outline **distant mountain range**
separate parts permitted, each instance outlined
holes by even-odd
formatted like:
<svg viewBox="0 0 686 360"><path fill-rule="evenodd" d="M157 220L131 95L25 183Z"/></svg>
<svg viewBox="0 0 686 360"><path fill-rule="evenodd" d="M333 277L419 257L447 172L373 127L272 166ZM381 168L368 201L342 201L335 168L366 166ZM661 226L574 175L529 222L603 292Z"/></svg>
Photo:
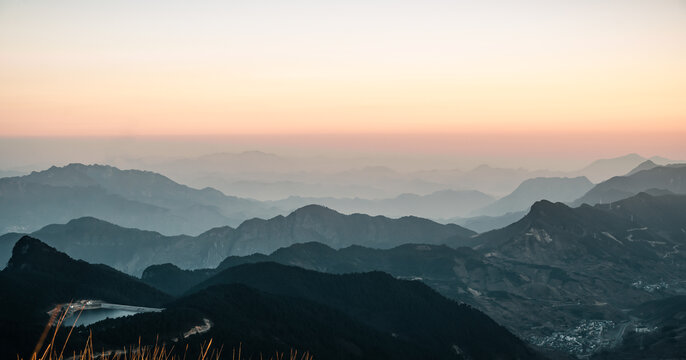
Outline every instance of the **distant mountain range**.
<svg viewBox="0 0 686 360"><path fill-rule="evenodd" d="M344 213L363 213L373 215L382 215L392 217L398 217L410 215L433 219L442 219L467 215L476 209L492 203L495 199L491 196L478 191L468 190L461 191L449 190L443 190L426 195L404 194L393 198L372 200L359 198L314 198L292 197L283 200L267 202L271 206L283 209L294 209L311 204L323 205Z"/></svg>
<svg viewBox="0 0 686 360"><path fill-rule="evenodd" d="M584 198L584 193L590 189L588 181L582 177L568 178L551 176L569 176L553 172L504 169L481 166L467 172L457 171L440 171L405 174L383 167L371 167L328 175L318 180L319 175L299 174L304 180L312 176L323 184L348 187L361 196L344 198L329 197L290 197L282 200L265 202L225 195L211 188L196 189L177 183L162 175L147 171L125 170L103 165L71 164L17 177L0 178L0 232L29 233L49 224L66 222L79 217L90 216L124 226L156 231L166 235L197 235L209 228L223 226L237 226L242 222L253 217L268 218L311 204L320 204L345 213L364 213L394 217L413 215L444 222L449 219L464 225L476 221L480 231L493 229L504 224L496 218L509 213L516 213L527 210L532 202L543 199L554 201L572 202L576 199L589 202L612 201L648 190L643 185L627 190L618 184L600 184ZM641 169L655 170L656 163L636 162L644 159L636 154L620 158L604 160L597 163L621 170L614 175L624 174ZM486 189L493 186L494 194L510 187L514 190L503 198L497 200L486 193L476 190L449 190L454 189ZM404 189L414 189L419 192L383 198L381 188L394 192ZM364 186L375 187L376 199L364 198ZM655 180L651 187L679 192L660 185L666 179ZM260 161L270 157L263 154L255 157ZM279 175L272 174L272 181L293 181L289 180L276 180ZM360 183L354 179L364 179L373 183Z"/></svg>
<svg viewBox="0 0 686 360"><path fill-rule="evenodd" d="M581 206L574 209L564 204L545 201L537 202L523 219L504 228L479 235L476 239L482 243L475 248L480 252L492 257L550 266L556 266L569 271L616 280L628 285L638 281L650 283L669 282L680 285L686 254L682 250L686 243L686 195L652 196L646 193L641 193L633 197L616 202L611 205Z"/></svg>
<svg viewBox="0 0 686 360"><path fill-rule="evenodd" d="M546 177L523 180L511 194L497 200L476 191L445 190L427 195L406 195L380 200L326 198L333 207L361 208L401 214L411 212L432 215L463 213L467 207L482 203L480 210L493 216L451 219L474 227L480 234L454 224L445 225L415 216L392 218L359 214L345 215L317 204L300 207L286 216L266 216L243 221L237 227L225 225L250 214L265 214L319 199L292 198L277 202L261 202L227 196L213 189L194 190L155 173L79 163L0 181L0 228L22 230L0 236L0 262L10 264L0 274L1 339L10 349L29 348L51 305L70 297L97 297L108 301L165 306L165 312L105 321L88 328L103 339L97 346L114 347L134 341L130 328L145 329L146 334L161 323L160 336L194 346L212 336L234 344L242 341L252 349L286 349L287 344L335 358L393 357L398 358L447 358L458 354L466 358L519 357L537 356L511 335L476 310L450 302L425 287L423 283L444 296L479 309L521 337L548 350L581 356L615 359L631 353L672 355L680 352L678 342L686 331L679 321L683 316L683 300L678 296L686 292L686 165L657 165L665 159L646 160L636 155L595 164L589 171L613 168L617 176L593 186L587 178ZM210 317L215 330L184 341L178 334ZM398 174L388 168L369 168L362 171L381 182ZM498 333L494 349L483 345L483 333ZM135 229L139 223L170 230L164 232ZM483 167L474 173L516 174ZM241 324L249 335L227 324ZM359 173L338 173L353 180ZM75 339L82 339L87 332L77 331ZM48 220L65 224L37 225ZM89 262L72 260L60 251ZM112 268L137 276L142 280L120 273ZM172 235L182 230L192 235ZM263 334L276 334L280 341Z"/></svg>
<svg viewBox="0 0 686 360"><path fill-rule="evenodd" d="M392 219L380 216L373 217L361 214L345 215L321 206L311 205L297 210L287 216L278 216L268 220L254 219L246 221L236 228L226 227L215 228L194 237L184 235L166 236L156 232L121 227L104 221L89 217L74 220L62 225L49 225L31 234L77 258L93 262L107 264L130 274L139 275L148 265L170 262L189 269L217 266L225 257L232 255L247 255L258 252L269 253L281 247L301 242L318 241L336 248L358 244L378 248L389 248L405 243L417 242L431 244L447 244L451 246L462 246L470 244L474 232L453 224L445 225L417 217L407 217ZM6 252L0 254L0 262L9 257L8 251L12 245L22 234L14 233L0 237L0 249Z"/></svg>
<svg viewBox="0 0 686 360"><path fill-rule="evenodd" d="M587 166L575 172L577 175L586 177L592 182L597 183L618 175L627 173L641 164L646 161L650 161L662 165L673 163L674 161L658 156L654 156L650 158L646 158L637 154L634 153L614 158L596 160Z"/></svg>
<svg viewBox="0 0 686 360"><path fill-rule="evenodd" d="M579 205L583 203L590 204L609 203L623 199L645 191L670 192L676 194L686 194L686 164L676 164L664 166L654 166L644 163L624 176L616 176L595 186L580 198L573 202L573 205Z"/></svg>
<svg viewBox="0 0 686 360"><path fill-rule="evenodd" d="M508 213L519 212L527 210L536 201L544 199L555 202L570 202L577 199L591 189L593 185L586 177L564 178L549 177L547 178L535 178L526 180L519 185L512 193L480 209L472 211L472 214L492 216L499 216Z"/></svg>
<svg viewBox="0 0 686 360"><path fill-rule="evenodd" d="M248 151L241 153L219 153L184 159L163 162L147 161L130 162L128 166L155 170L196 187L212 187L233 195L262 200L279 200L293 196L305 198L356 198L369 199L392 198L404 193L423 195L442 190L476 190L490 195L503 196L510 193L525 180L538 177L577 177L584 176L594 183L606 180L613 176L625 174L646 160L651 160L657 164L664 165L675 161L659 157L647 158L634 153L614 158L597 160L581 169L572 171L531 170L522 168L504 168L484 164L470 169L456 169L446 162L428 164L424 166L436 166L436 170L406 171L399 170L403 164L396 159L377 160L369 159L350 159L318 157L291 157L256 151Z"/></svg>
<svg viewBox="0 0 686 360"><path fill-rule="evenodd" d="M410 217L395 220L358 214L347 216L319 206L306 206L286 217L278 216L269 220L254 219L244 222L237 228L226 226L214 228L195 237L182 235L166 236L154 232L123 228L91 218L78 219L63 225L48 226L33 233L59 249L89 261L106 263L128 273L138 275L150 264L172 262L184 268L199 268L214 267L228 255L248 255L256 252L265 253L299 242L317 241L338 248L356 244L379 248L389 248L405 243L447 244L451 246L469 246L477 244L480 238L473 238L474 233L457 225L441 225L425 219ZM10 222L14 218L35 216L37 211L46 212L50 210L56 212L45 216L65 217L74 212L70 203L99 205L96 194L143 206L150 206L179 204L189 198L193 201L203 201L204 191L211 191L206 195L212 197L212 190L193 190L156 174L96 166L71 165L65 168L56 168L22 178L0 179L0 185L11 188L0 199L0 203L13 203L17 206L0 206L0 210L8 216L0 221ZM610 194L621 194L618 199L646 189L653 195L686 192L686 166L655 166L626 176L616 177L594 187L582 199L596 198ZM523 183L517 191L495 203L501 205L503 210L523 204L526 199L536 198L535 189L547 190L549 198L571 197L589 184L584 178L562 179L532 179ZM479 217L465 220L464 224L472 225L483 233L494 226L504 226L523 217L523 212L514 212L502 217ZM17 233L0 236L0 261L7 259L12 245L23 233ZM136 216L135 221L144 222L155 217L146 217L126 207L120 211L114 212L118 218ZM124 199L124 195L133 198L154 198L157 205L149 205ZM16 187L45 189L47 193L26 191L40 198L22 195ZM441 195L448 199L444 204L448 208L452 192L447 192L425 200L441 203ZM167 184L154 191L146 188L158 186L160 182ZM128 252L137 249L137 257L130 257ZM106 209L114 204L104 199ZM42 185L46 178L54 185ZM416 197L407 201L416 203ZM112 195L103 189L111 189Z"/></svg>
<svg viewBox="0 0 686 360"><path fill-rule="evenodd" d="M634 168L625 175L629 176L641 171L645 170L649 170L654 168L660 166L651 160L646 160Z"/></svg>
<svg viewBox="0 0 686 360"><path fill-rule="evenodd" d="M674 195L654 196L643 193L610 205L584 206L573 208L563 204L540 201L534 204L528 214L510 226L473 237L474 249L420 244L407 244L385 250L354 246L336 250L320 243L295 244L266 255L230 256L216 268L188 271L169 264L152 266L144 271L142 281L169 293L181 294L211 278L225 269L242 264L269 261L332 273L350 273L375 270L381 270L400 278L420 280L446 296L473 305L526 339L546 339L562 329L572 329L590 318L631 325L633 320L622 310L633 308L645 302L672 296L686 290L684 282L686 255L682 250L686 243L686 196ZM567 343L558 344L556 349L581 355L589 354L575 344L576 338L570 337Z"/></svg>
<svg viewBox="0 0 686 360"><path fill-rule="evenodd" d="M208 228L230 224L235 225L246 219L256 216L275 215L280 212L273 209L267 209L257 201L227 196L216 190L209 188L198 190L174 182L168 178L156 173L136 170L120 170L111 166L72 164L64 167L52 167L46 171L34 172L25 176L0 179L0 232L30 232L48 224L63 222L83 216L91 216L126 226L152 230L167 234L198 234Z"/></svg>
<svg viewBox="0 0 686 360"><path fill-rule="evenodd" d="M165 311L107 320L73 331L67 352L81 348L89 334L93 333L94 349L118 349L138 343L148 346L157 342L174 343L177 351L188 348L191 355L210 339L219 347L241 346L246 356L296 349L309 352L316 357L336 359L417 358L452 359L534 359L540 357L523 342L479 311L446 299L419 282L398 280L381 272L345 275L332 275L271 263L249 264L229 268L204 281L187 294L175 300L135 279L107 267L74 260L34 238L24 237L17 242L7 268L0 273L0 334L0 355L4 358L27 355L33 348L47 320L46 312L51 304L68 302L74 299L98 299L129 305L164 305ZM204 321L211 325L206 333L184 336L185 331Z"/></svg>
<svg viewBox="0 0 686 360"><path fill-rule="evenodd" d="M445 170L413 173L412 175L431 182L446 184L445 187L478 189L482 191L468 190L444 190L425 195L404 194L394 198L378 199L319 197L290 197L283 200L267 202L272 206L284 209L290 209L309 204L321 204L345 213L358 212L391 216L400 216L410 214L428 218L443 222L453 222L481 232L508 225L497 219L507 214L517 214L528 211L529 206L536 201L545 199L554 202L572 203L592 189L594 185L585 175L602 180L615 176L654 168L660 166L654 162L636 154L630 154L619 158L597 160L583 169L572 172L530 171L523 169L502 169L483 165L467 172L456 170ZM514 191L499 199L495 199L483 192L498 193L509 187L513 187ZM664 164L668 159L653 157L652 159ZM385 169L389 176L401 176L389 169ZM625 196L634 195L641 191L636 191ZM512 220L515 215L511 215L507 220Z"/></svg>
<svg viewBox="0 0 686 360"><path fill-rule="evenodd" d="M328 158L323 156L301 157L291 157L256 151L248 151L239 153L218 153L160 163L133 162L132 166L152 169L198 187L213 187L230 194L267 201L283 199L290 196L307 197L363 198L367 199L393 197L403 193L414 193L425 194L445 189L446 185L409 176L385 166L380 166L367 159Z"/></svg>
<svg viewBox="0 0 686 360"><path fill-rule="evenodd" d="M431 219L445 223L455 223L480 232L486 231L505 226L521 218L535 201L546 199L552 201L571 202L582 196L592 188L593 184L584 177L569 178L553 177L541 177L525 180L510 194L499 199L478 191L465 191L443 190L426 195L404 194L394 198L372 200L359 198L313 198L291 197L283 200L266 202L269 206L284 209L293 209L310 204L320 204L345 213L362 213L395 217L403 216L410 214Z"/></svg>

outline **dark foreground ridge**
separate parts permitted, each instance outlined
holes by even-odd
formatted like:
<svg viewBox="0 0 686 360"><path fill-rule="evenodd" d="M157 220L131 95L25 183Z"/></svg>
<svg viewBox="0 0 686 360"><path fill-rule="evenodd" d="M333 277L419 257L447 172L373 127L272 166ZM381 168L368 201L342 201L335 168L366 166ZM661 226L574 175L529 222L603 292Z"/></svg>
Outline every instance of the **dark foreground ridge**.
<svg viewBox="0 0 686 360"><path fill-rule="evenodd" d="M202 343L213 339L214 343L236 346L241 342L247 351L270 353L295 349L309 350L316 358L339 359L375 359L384 358L407 359L427 358L442 359L527 359L539 356L523 342L479 311L444 298L420 282L398 280L384 273L376 272L351 275L331 275L273 263L249 264L228 269L212 277L184 296L175 300L136 279L103 265L94 265L73 259L36 239L26 236L17 242L7 268L0 273L0 284L3 294L0 313L3 358L13 358L18 354L27 357L47 320L46 312L56 303L89 298L134 305L156 305L166 309L158 313L145 313L123 318L106 320L74 331L67 351L79 349L92 330L97 349L114 349L137 343L139 335L143 344L153 344L158 338L183 350L187 344L192 351L197 351ZM188 335L188 330L206 320L211 321L211 328L200 334Z"/></svg>

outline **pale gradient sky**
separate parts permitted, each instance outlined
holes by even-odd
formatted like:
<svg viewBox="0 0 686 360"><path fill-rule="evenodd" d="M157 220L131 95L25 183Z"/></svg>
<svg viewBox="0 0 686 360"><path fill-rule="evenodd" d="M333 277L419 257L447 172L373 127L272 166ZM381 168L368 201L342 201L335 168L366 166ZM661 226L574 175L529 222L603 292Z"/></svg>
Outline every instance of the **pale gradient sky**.
<svg viewBox="0 0 686 360"><path fill-rule="evenodd" d="M656 153L667 141L673 154L675 136L686 135L686 0L462 1L338 0L268 1L110 1L0 0L0 136L115 136L237 134L483 133L545 135L548 141L569 138L568 134L617 133L654 144L655 148L635 150Z"/></svg>

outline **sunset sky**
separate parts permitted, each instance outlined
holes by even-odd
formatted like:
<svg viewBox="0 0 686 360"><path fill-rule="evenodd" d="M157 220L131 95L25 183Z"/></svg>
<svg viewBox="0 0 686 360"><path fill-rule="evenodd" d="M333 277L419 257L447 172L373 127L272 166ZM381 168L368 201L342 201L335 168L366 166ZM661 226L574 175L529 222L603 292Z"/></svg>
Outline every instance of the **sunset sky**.
<svg viewBox="0 0 686 360"><path fill-rule="evenodd" d="M103 136L349 134L497 134L501 137L538 134L563 140L574 134L616 134L653 143L656 151L667 142L675 153L678 136L686 135L686 0L464 1L340 0L262 1L108 1L0 0L0 136Z"/></svg>

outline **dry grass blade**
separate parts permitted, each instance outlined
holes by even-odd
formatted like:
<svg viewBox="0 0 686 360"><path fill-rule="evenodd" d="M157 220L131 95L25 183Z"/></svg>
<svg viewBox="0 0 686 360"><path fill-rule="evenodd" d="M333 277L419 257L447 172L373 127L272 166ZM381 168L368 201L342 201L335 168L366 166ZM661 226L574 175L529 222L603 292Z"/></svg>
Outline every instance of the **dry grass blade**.
<svg viewBox="0 0 686 360"><path fill-rule="evenodd" d="M117 351L104 349L100 352L95 352L92 332L89 333L84 346L80 352L74 351L71 356L65 358L64 354L75 327L84 309L80 310L69 330L64 343L58 354L56 344L57 335L71 308L71 303L67 306L56 306L53 310L49 321L41 335L29 360L186 360L190 344L186 344L182 357L177 356L174 352L174 346L168 349L164 343L160 344L158 336L153 346L144 346L139 336L137 345ZM197 360L221 360L224 347L212 348L213 338L206 343L201 344ZM298 357L299 351L291 349L288 360L313 360L313 356L307 352L303 353ZM242 343L236 348L232 349L231 360L244 360L243 355ZM286 354L277 352L267 360L284 360ZM50 330L54 331L49 343L42 345L50 334ZM266 360L260 352L259 360ZM18 354L16 360L24 360Z"/></svg>

